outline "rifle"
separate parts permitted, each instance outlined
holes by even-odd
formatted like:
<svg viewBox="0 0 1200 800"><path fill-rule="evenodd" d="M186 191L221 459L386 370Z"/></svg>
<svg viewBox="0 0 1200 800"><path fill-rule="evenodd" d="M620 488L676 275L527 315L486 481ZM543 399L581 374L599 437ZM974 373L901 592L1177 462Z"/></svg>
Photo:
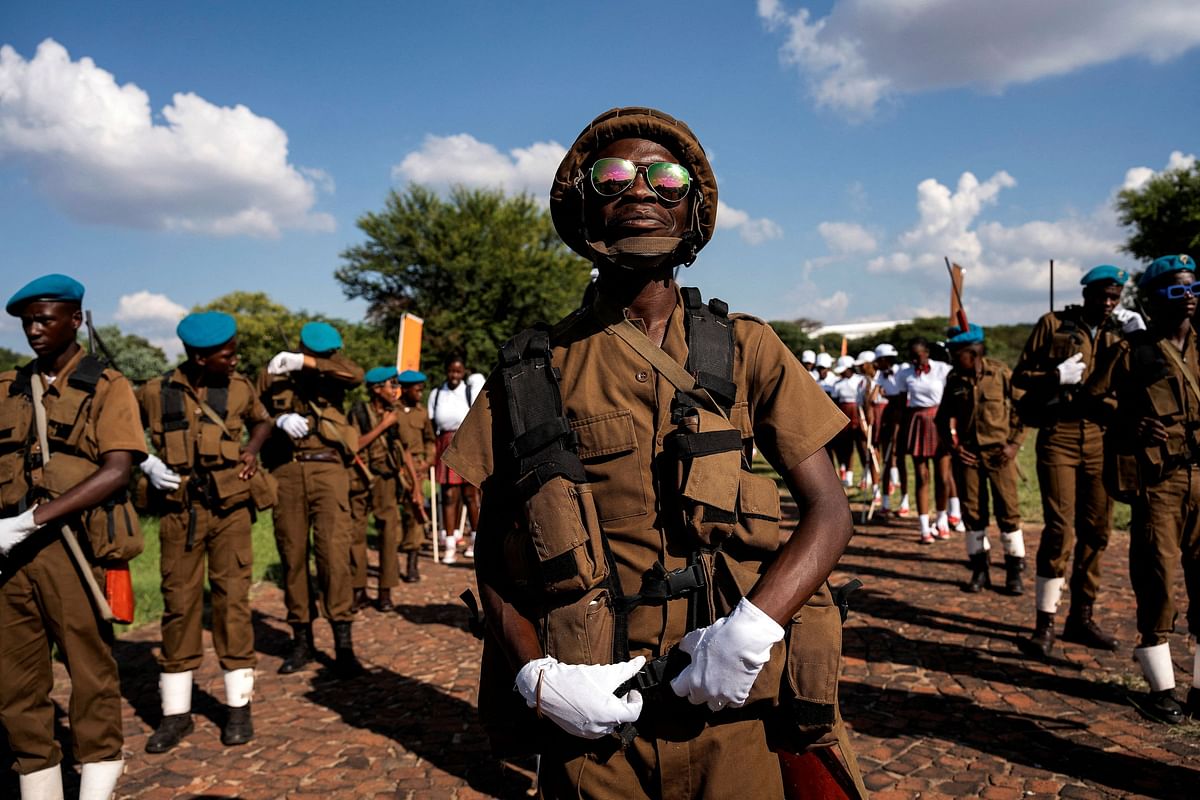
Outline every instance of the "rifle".
<svg viewBox="0 0 1200 800"><path fill-rule="evenodd" d="M961 330L966 331L968 328L968 322L958 283L955 279L954 272L948 257L944 257L945 263L950 277L953 296L957 303L956 320Z"/></svg>
<svg viewBox="0 0 1200 800"><path fill-rule="evenodd" d="M93 324L91 310L84 311L85 317L85 323L88 334L88 345L87 349L89 355L94 355L97 347L98 347L112 368L120 371L120 368L108 349L100 338Z"/></svg>

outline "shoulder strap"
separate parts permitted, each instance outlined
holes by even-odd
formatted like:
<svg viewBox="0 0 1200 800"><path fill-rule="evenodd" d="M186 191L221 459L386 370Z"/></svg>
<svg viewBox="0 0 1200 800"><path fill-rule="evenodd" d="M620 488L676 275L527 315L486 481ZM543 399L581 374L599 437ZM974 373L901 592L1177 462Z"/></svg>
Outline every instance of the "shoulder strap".
<svg viewBox="0 0 1200 800"><path fill-rule="evenodd" d="M727 417L728 413L690 373L650 340L643 332L627 319L619 323L606 327L606 331L617 336L634 350L677 389L677 399L680 394L694 398L706 403L712 411Z"/></svg>
<svg viewBox="0 0 1200 800"><path fill-rule="evenodd" d="M698 385L709 393L727 413L732 406L736 396L736 386L733 381L733 357L734 347L732 326L728 316L728 305L715 297L704 305L699 290L693 287L684 287L681 291L685 307L685 322L688 350L687 369L695 378Z"/></svg>
<svg viewBox="0 0 1200 800"><path fill-rule="evenodd" d="M162 417L161 421L164 432L185 429L188 424L184 394L182 388L171 380L172 370L162 377L161 399Z"/></svg>
<svg viewBox="0 0 1200 800"><path fill-rule="evenodd" d="M105 362L95 356L89 354L82 357L80 361L68 379L68 386L84 391L89 394L94 394L99 380L107 366Z"/></svg>
<svg viewBox="0 0 1200 800"><path fill-rule="evenodd" d="M1179 352L1168 340L1164 339L1159 341L1159 349L1167 355L1183 375L1188 387L1192 392L1195 400L1200 404L1200 386L1195 375L1188 369Z"/></svg>

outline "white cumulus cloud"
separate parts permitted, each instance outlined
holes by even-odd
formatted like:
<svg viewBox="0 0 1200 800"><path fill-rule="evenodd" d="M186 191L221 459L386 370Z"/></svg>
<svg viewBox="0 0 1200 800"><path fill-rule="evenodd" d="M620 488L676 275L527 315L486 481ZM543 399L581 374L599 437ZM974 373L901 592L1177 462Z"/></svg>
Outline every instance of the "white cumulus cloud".
<svg viewBox="0 0 1200 800"><path fill-rule="evenodd" d="M183 347L175 333L175 326L188 313L186 308L172 300L164 294L141 290L130 294L122 295L118 300L118 307L112 318L120 325L123 332L140 335L165 352L169 358L175 358L183 352Z"/></svg>
<svg viewBox="0 0 1200 800"><path fill-rule="evenodd" d="M527 192L544 205L547 201L554 174L567 149L555 141L536 142L528 147L511 149L508 153L503 153L493 145L479 140L467 133L446 136L428 135L419 150L409 153L391 170L394 179L441 187L457 185L503 189L507 192Z"/></svg>
<svg viewBox="0 0 1200 800"><path fill-rule="evenodd" d="M747 212L730 206L718 199L717 227L723 229L736 230L741 238L749 245L757 245L770 240L780 238L783 234L782 228L775 222L768 218L754 218Z"/></svg>
<svg viewBox="0 0 1200 800"><path fill-rule="evenodd" d="M1122 188L1129 190L1139 190L1154 176L1161 173L1144 166L1132 167L1127 171ZM1185 154L1180 151L1173 151L1163 172L1192 168L1198 158L1193 154Z"/></svg>
<svg viewBox="0 0 1200 800"><path fill-rule="evenodd" d="M71 216L84 222L163 230L176 230L222 236L243 235L278 237L283 229L332 230L335 224L329 215L313 211L319 188L332 189L328 175L289 164L287 135L274 121L257 115L245 106L220 107L193 93L176 93L160 113L165 124L155 122L148 94L132 82L120 86L113 75L85 57L73 61L64 46L47 38L28 61L8 45L0 47L0 160L21 165L52 202Z"/></svg>
<svg viewBox="0 0 1200 800"><path fill-rule="evenodd" d="M833 255L863 255L873 253L877 248L876 238L864 227L855 223L827 221L818 224L818 232Z"/></svg>
<svg viewBox="0 0 1200 800"><path fill-rule="evenodd" d="M992 91L1130 57L1141 57L1160 64L1200 44L1200 4L1192 0L1053 0L1006 0L1002 2L962 2L958 0L836 0L826 16L818 18L806 7L792 11L780 0L758 0L757 11L768 30L784 35L780 59L805 75L816 104L857 119L871 115L880 102L908 93L966 86Z"/></svg>

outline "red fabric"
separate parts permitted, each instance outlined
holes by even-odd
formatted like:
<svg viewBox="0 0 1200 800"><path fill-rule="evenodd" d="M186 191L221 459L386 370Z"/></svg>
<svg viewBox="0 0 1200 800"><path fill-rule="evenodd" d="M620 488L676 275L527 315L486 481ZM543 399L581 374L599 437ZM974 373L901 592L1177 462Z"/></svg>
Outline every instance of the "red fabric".
<svg viewBox="0 0 1200 800"><path fill-rule="evenodd" d="M782 751L778 752L786 800L849 800L858 794L845 768L828 747L820 750L797 754Z"/></svg>
<svg viewBox="0 0 1200 800"><path fill-rule="evenodd" d="M436 448L436 478L440 486L459 486L467 482L443 461L443 454L450 444L457 431L445 431L437 437Z"/></svg>
<svg viewBox="0 0 1200 800"><path fill-rule="evenodd" d="M921 408L910 408L906 410L902 440L904 444L904 453L915 458L934 458L941 453L941 444L935 423L938 406Z"/></svg>

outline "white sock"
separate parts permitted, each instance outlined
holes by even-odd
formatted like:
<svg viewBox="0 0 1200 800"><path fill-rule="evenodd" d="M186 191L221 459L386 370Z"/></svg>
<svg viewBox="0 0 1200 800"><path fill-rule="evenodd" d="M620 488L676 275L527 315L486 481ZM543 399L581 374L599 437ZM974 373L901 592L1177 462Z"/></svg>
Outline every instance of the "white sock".
<svg viewBox="0 0 1200 800"><path fill-rule="evenodd" d="M1044 578L1038 575L1035 579L1036 610L1044 613L1055 614L1061 599L1062 590L1066 579L1062 577L1054 578Z"/></svg>
<svg viewBox="0 0 1200 800"><path fill-rule="evenodd" d="M900 480L898 467L891 467L889 470L889 477L892 489L898 487Z"/></svg>
<svg viewBox="0 0 1200 800"><path fill-rule="evenodd" d="M929 519L929 515L925 514L920 514L918 518L920 526L920 532L923 537L931 534Z"/></svg>
<svg viewBox="0 0 1200 800"><path fill-rule="evenodd" d="M948 520L948 516L946 510L939 510L937 513L936 524L939 529L949 527Z"/></svg>
<svg viewBox="0 0 1200 800"><path fill-rule="evenodd" d="M1026 553L1023 538L1023 533L1021 529L1009 532L1001 532L1001 538L1004 554L1010 556L1024 558Z"/></svg>
<svg viewBox="0 0 1200 800"><path fill-rule="evenodd" d="M906 511L910 510L909 509L909 498L908 494L903 494L901 500L900 508Z"/></svg>
<svg viewBox="0 0 1200 800"><path fill-rule="evenodd" d="M977 531L968 531L965 538L968 556L972 556L981 553L986 553L990 551L990 543L988 539L986 530L979 530Z"/></svg>
<svg viewBox="0 0 1200 800"><path fill-rule="evenodd" d="M243 707L251 702L254 683L254 668L243 668L224 672L224 679L226 698L226 705L231 708Z"/></svg>
<svg viewBox="0 0 1200 800"><path fill-rule="evenodd" d="M160 691L162 702L162 711L165 716L182 714L190 712L192 694L193 672L189 670L184 672L164 673L160 674Z"/></svg>
<svg viewBox="0 0 1200 800"><path fill-rule="evenodd" d="M890 495L882 495L882 506L883 510L890 510Z"/></svg>
<svg viewBox="0 0 1200 800"><path fill-rule="evenodd" d="M846 486L854 486L854 474L853 470L846 470L845 477L844 481Z"/></svg>
<svg viewBox="0 0 1200 800"><path fill-rule="evenodd" d="M958 497L950 497L948 501L948 515L956 518L961 518L961 505Z"/></svg>
<svg viewBox="0 0 1200 800"><path fill-rule="evenodd" d="M1167 691L1175 688L1174 670L1170 655L1168 643L1164 643L1155 646L1134 648L1134 659L1139 663L1152 692Z"/></svg>
<svg viewBox="0 0 1200 800"><path fill-rule="evenodd" d="M64 800L61 765L57 764L28 774L19 776L20 797L24 800Z"/></svg>
<svg viewBox="0 0 1200 800"><path fill-rule="evenodd" d="M79 800L111 800L117 782L123 773L124 763L123 758L118 760L85 763L82 767Z"/></svg>

